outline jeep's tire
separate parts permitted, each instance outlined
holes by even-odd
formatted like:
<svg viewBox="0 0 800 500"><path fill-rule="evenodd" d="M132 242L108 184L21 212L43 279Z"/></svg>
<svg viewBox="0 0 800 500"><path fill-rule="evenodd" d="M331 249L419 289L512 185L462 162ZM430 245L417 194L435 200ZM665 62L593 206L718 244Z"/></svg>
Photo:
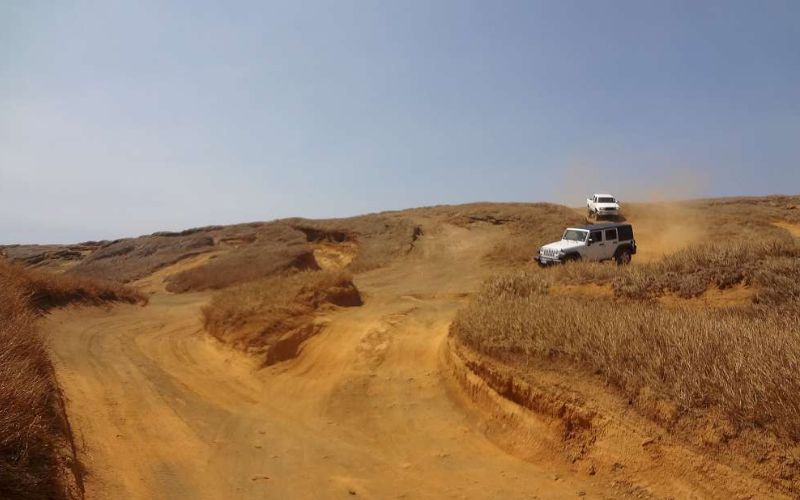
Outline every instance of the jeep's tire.
<svg viewBox="0 0 800 500"><path fill-rule="evenodd" d="M626 248L618 252L615 258L616 264L619 266L630 264L632 256L630 249Z"/></svg>
<svg viewBox="0 0 800 500"><path fill-rule="evenodd" d="M562 263L572 262L576 262L580 260L580 255L576 253L577 254L569 254L563 257L562 259Z"/></svg>

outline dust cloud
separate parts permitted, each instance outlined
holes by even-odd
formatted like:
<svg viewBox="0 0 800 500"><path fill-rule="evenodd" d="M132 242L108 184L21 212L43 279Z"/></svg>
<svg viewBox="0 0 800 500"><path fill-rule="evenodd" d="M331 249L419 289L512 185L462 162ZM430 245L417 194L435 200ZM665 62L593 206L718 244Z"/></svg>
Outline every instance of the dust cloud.
<svg viewBox="0 0 800 500"><path fill-rule="evenodd" d="M705 196L711 186L711 177L697 169L683 167L665 168L655 173L618 166L610 168L589 162L576 162L567 167L559 184L554 189L554 197L569 206L578 206L584 211L585 199L593 193L610 193L621 199L621 210L625 219L633 225L638 245L637 262L650 262L686 247L703 241L704 214L676 202Z"/></svg>
<svg viewBox="0 0 800 500"><path fill-rule="evenodd" d="M568 165L563 171L563 175L553 190L554 199L569 206L583 206L586 198L594 193L611 193L623 202L648 202L652 203L691 199L707 195L711 186L711 177L699 169L684 167L664 168L655 173L647 172L633 168L612 167L586 162L579 162Z"/></svg>

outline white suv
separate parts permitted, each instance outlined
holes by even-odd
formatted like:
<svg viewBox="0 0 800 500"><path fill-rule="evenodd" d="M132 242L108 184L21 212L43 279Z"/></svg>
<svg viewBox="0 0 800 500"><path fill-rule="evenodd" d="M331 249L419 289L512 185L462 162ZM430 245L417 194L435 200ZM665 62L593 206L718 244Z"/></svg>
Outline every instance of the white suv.
<svg viewBox="0 0 800 500"><path fill-rule="evenodd" d="M594 217L596 219L603 217L614 218L618 217L620 212L620 205L618 200L613 196L609 194L594 194L592 197L587 199L587 211L590 218Z"/></svg>
<svg viewBox="0 0 800 500"><path fill-rule="evenodd" d="M566 229L561 240L542 246L534 258L541 265L571 261L582 260L594 261L615 260L619 265L628 264L637 250L631 224L611 223L606 224L596 224Z"/></svg>

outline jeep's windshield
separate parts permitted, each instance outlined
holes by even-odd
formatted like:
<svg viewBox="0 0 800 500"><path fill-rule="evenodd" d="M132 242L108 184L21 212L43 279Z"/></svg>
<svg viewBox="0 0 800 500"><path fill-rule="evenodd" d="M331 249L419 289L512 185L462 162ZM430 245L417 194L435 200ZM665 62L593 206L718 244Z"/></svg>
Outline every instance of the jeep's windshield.
<svg viewBox="0 0 800 500"><path fill-rule="evenodd" d="M597 202L600 203L616 203L616 202L615 198L611 197L598 197Z"/></svg>
<svg viewBox="0 0 800 500"><path fill-rule="evenodd" d="M584 242L588 234L588 231L581 230L575 229L567 229L562 236L562 240L574 241L579 242Z"/></svg>

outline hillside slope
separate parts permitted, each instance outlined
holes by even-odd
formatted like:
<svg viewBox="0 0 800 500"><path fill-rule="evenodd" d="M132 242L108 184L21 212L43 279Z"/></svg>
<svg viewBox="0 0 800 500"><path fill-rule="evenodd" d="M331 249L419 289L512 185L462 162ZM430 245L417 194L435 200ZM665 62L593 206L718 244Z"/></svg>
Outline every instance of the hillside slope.
<svg viewBox="0 0 800 500"><path fill-rule="evenodd" d="M448 326L485 280L499 270L526 266L526 260L538 245L558 237L562 226L582 220L576 210L550 205L477 204L457 207L434 207L389 214L377 226L399 236L371 238L339 221L304 221L301 232L317 263L319 249L339 252L336 261L352 270L364 303L361 307L335 308L314 317L321 333L302 344L297 357L262 369L262 361L217 342L202 329L201 310L217 291L169 293L172 277L217 259L197 256L166 265L140 282L152 292L148 308L119 306L109 311L64 309L47 320L59 379L67 396L69 414L88 470L87 498L130 498L175 497L208 498L465 497L469 498L664 497L677 494L725 497L741 495L779 496L769 484L678 441L669 442L674 457L689 457L690 468L657 457L641 466L620 463L607 470L575 459L573 441L562 441L565 420L531 411L505 397L507 392L473 376L471 384L456 383L467 375L449 355ZM796 198L767 198L732 202L714 200L671 206L626 205L644 260L658 261L660 255L729 233L791 238L789 231L772 223L797 224ZM566 394L608 391L590 381L557 381ZM213 251L235 256L247 244L214 240ZM609 417L625 425L641 423L616 402ZM350 267L368 244L370 258ZM396 233L390 220L402 220Z"/></svg>

